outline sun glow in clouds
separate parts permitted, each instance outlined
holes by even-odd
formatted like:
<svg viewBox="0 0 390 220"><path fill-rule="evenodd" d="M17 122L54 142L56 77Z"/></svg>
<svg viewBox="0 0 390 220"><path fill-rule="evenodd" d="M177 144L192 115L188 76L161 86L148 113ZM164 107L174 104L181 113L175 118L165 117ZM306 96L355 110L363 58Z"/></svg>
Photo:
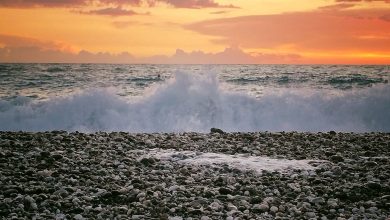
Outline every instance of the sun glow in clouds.
<svg viewBox="0 0 390 220"><path fill-rule="evenodd" d="M46 0L32 1L23 0L19 1L0 0L0 62L94 62L117 63L205 63L205 59L211 63L339 63L362 64L390 64L390 37L388 33L390 29L390 5L388 1L357 1L337 0L315 1L303 0L298 4L291 0L261 0L257 1L245 0L241 1L223 0L185 0L181 1L163 0L144 1L140 0L123 1L119 0L75 0L53 1ZM225 56L223 62L217 57Z"/></svg>

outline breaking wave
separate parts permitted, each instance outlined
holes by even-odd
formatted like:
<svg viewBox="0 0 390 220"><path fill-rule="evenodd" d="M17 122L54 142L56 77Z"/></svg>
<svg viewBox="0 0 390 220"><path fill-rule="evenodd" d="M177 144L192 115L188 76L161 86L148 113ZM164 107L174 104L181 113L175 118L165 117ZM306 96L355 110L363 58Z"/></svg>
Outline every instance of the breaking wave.
<svg viewBox="0 0 390 220"><path fill-rule="evenodd" d="M48 101L37 102L25 97L20 97L11 101L0 101L0 130L7 131L40 131L59 130L88 132L101 131L156 132L178 132L187 131L208 132L211 127L217 127L227 131L327 131L331 130L360 132L379 131L390 132L390 86L382 85L355 91L345 91L339 95L332 95L316 90L300 90L277 92L269 91L260 98L256 98L243 94L226 91L214 74L199 75L182 73L177 73L174 77L161 84L148 88L143 97L126 99L117 95L111 89L89 90L72 96L52 98Z"/></svg>

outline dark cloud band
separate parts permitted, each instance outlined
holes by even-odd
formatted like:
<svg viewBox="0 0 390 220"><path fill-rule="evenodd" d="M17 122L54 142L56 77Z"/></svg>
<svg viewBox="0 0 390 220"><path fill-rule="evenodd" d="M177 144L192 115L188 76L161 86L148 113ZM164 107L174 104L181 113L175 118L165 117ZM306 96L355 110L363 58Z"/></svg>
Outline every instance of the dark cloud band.
<svg viewBox="0 0 390 220"><path fill-rule="evenodd" d="M213 0L94 0L55 0L57 1L49 0L0 0L0 7L14 7L18 8L41 7L77 7L90 5L95 4L105 5L109 4L113 4L117 6L135 6L146 5L152 7L160 3L164 3L168 5L172 6L176 8L238 8L233 5L223 5L218 3Z"/></svg>

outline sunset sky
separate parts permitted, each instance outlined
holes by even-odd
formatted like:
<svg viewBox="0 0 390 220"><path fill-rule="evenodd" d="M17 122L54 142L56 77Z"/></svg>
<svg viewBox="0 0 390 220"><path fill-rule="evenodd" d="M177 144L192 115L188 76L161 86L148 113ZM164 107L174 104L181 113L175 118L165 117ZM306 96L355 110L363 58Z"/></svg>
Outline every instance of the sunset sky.
<svg viewBox="0 0 390 220"><path fill-rule="evenodd" d="M110 63L274 63L319 64L390 64L390 0L0 0L0 62L87 62Z"/></svg>

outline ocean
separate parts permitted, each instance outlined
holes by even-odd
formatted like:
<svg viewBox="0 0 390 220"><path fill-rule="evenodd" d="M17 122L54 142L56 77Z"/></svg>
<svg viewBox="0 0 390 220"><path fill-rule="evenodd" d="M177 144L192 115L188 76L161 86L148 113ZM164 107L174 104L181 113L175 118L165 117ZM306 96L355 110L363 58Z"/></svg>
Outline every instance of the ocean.
<svg viewBox="0 0 390 220"><path fill-rule="evenodd" d="M107 131L144 132L209 132L212 126L230 132L277 131L323 132L329 131L358 132L390 132L390 66L328 65L160 65L74 64L0 64L0 131L47 131L58 130L88 132Z"/></svg>

